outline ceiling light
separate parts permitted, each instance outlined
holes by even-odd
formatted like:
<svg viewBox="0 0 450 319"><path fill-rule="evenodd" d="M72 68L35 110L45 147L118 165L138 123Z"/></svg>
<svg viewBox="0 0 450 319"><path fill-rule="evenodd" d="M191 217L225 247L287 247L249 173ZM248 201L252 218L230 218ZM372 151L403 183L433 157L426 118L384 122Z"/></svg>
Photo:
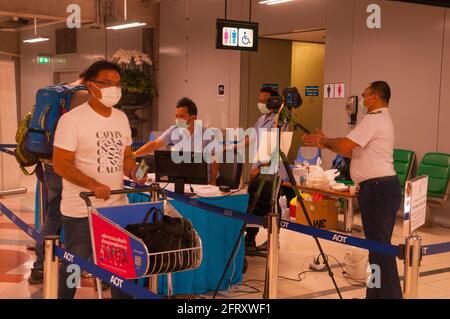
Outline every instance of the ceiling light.
<svg viewBox="0 0 450 319"><path fill-rule="evenodd" d="M291 0L266 0L264 1L259 1L259 4L274 5L283 3L293 1Z"/></svg>
<svg viewBox="0 0 450 319"><path fill-rule="evenodd" d="M33 43L44 42L49 41L49 38L47 37L38 37L34 38L25 40L22 41L25 43Z"/></svg>
<svg viewBox="0 0 450 319"><path fill-rule="evenodd" d="M107 29L114 30L118 30L130 28L138 27L147 25L147 23L142 23L137 22L133 23L130 23L119 25L107 27Z"/></svg>
<svg viewBox="0 0 450 319"><path fill-rule="evenodd" d="M112 30L119 30L131 28L139 27L147 25L147 23L134 22L132 23L126 23L128 17L127 0L124 0L124 5L123 3L124 11L124 19L125 23L120 25L113 26L107 27L107 29Z"/></svg>
<svg viewBox="0 0 450 319"><path fill-rule="evenodd" d="M38 19L34 18L34 33L35 37L30 39L24 40L22 41L25 43L33 43L44 42L49 41L49 38L44 36L37 36L37 20Z"/></svg>

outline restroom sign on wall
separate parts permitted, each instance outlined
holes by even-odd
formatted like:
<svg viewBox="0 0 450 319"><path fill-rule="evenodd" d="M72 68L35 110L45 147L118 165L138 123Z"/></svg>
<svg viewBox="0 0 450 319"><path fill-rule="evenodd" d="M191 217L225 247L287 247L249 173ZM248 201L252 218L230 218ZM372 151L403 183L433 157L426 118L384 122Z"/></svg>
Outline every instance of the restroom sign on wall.
<svg viewBox="0 0 450 319"><path fill-rule="evenodd" d="M340 98L345 98L345 84L343 83L339 83L335 84L335 95L334 93L335 98L342 99Z"/></svg>
<svg viewBox="0 0 450 319"><path fill-rule="evenodd" d="M345 83L334 83L330 84L325 84L324 87L324 98L327 99L341 99L345 98Z"/></svg>
<svg viewBox="0 0 450 319"><path fill-rule="evenodd" d="M252 51L258 51L258 23L243 21L226 20L218 19L216 28L217 26L216 48L219 49L237 50Z"/></svg>
<svg viewBox="0 0 450 319"><path fill-rule="evenodd" d="M325 84L324 87L324 98L327 99L333 99L334 97L334 84Z"/></svg>

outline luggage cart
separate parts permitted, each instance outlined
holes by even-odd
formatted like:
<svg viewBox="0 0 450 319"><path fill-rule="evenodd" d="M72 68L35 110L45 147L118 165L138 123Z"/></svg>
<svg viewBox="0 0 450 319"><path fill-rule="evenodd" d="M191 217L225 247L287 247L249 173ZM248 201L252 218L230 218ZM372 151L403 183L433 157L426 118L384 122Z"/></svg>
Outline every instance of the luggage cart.
<svg viewBox="0 0 450 319"><path fill-rule="evenodd" d="M201 239L197 231L193 228L195 240L194 247L154 253L149 253L149 249L142 240L124 229L126 224L141 223L144 217L152 206L158 208L166 215L173 217L182 217L178 212L168 201L163 191L157 183L148 188L136 189L128 189L111 191L111 195L121 195L135 193L151 193L152 202L118 207L93 208L90 198L95 196L94 193L84 192L79 195L85 201L88 212L93 258L95 264L127 280L149 278L149 289L154 293L158 294L158 275L167 274L168 295L172 296L172 273L196 269L200 267L203 255ZM103 298L101 279L96 278L96 282L99 300ZM154 213L152 221L156 221L158 217Z"/></svg>

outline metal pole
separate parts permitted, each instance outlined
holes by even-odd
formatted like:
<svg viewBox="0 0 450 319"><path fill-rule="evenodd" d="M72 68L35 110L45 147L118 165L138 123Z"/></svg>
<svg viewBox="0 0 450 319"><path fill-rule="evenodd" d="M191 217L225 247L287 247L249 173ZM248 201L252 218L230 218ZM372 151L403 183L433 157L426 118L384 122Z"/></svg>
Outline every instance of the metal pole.
<svg viewBox="0 0 450 319"><path fill-rule="evenodd" d="M345 232L350 233L352 232L352 230L354 219L354 205L352 197L344 200L344 228Z"/></svg>
<svg viewBox="0 0 450 319"><path fill-rule="evenodd" d="M278 263L279 253L278 249L279 243L279 234L278 219L276 214L272 213L268 215L269 220L268 229L268 244L267 267L267 277L268 281L267 292L267 299L276 299L278 290Z"/></svg>
<svg viewBox="0 0 450 319"><path fill-rule="evenodd" d="M22 187L22 188L8 190L2 191L0 191L0 197L7 196L15 195L20 194L26 193L27 192L27 188L26 187Z"/></svg>
<svg viewBox="0 0 450 319"><path fill-rule="evenodd" d="M44 188L43 183L39 181L38 183L39 191L38 201L39 207L39 214L40 230L42 229L44 222L45 213L44 200L44 194L43 196Z"/></svg>
<svg viewBox="0 0 450 319"><path fill-rule="evenodd" d="M405 249L404 272L404 279L403 294L405 299L417 299L418 287L419 271L422 254L421 237L415 234L413 234L406 238Z"/></svg>
<svg viewBox="0 0 450 319"><path fill-rule="evenodd" d="M97 278L96 279L97 295L98 299L103 299L103 287L101 279Z"/></svg>
<svg viewBox="0 0 450 319"><path fill-rule="evenodd" d="M43 295L44 299L58 299L58 287L59 277L58 273L59 259L58 257L54 255L54 247L60 245L59 236L54 235L50 236L46 236L44 240L44 272L43 291Z"/></svg>
<svg viewBox="0 0 450 319"><path fill-rule="evenodd" d="M168 293L167 294L168 297L172 297L173 295L173 288L172 273L168 273L167 276Z"/></svg>
<svg viewBox="0 0 450 319"><path fill-rule="evenodd" d="M154 275L149 277L149 291L150 291L155 294L158 294L158 275Z"/></svg>

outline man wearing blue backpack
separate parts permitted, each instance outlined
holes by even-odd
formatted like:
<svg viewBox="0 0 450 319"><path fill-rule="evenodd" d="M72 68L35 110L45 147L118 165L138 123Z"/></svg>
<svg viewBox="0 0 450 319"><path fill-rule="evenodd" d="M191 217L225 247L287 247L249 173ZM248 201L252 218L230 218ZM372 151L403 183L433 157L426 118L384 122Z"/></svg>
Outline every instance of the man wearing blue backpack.
<svg viewBox="0 0 450 319"><path fill-rule="evenodd" d="M86 72L85 78L90 97L88 102L63 115L59 121L55 135L53 163L55 172L63 178L63 187L61 209L64 230L65 248L70 252L84 259L88 259L92 252L87 208L84 202L79 196L80 192L90 191L94 193L96 198L92 200L93 207L119 206L129 204L125 195L111 197L111 190L118 189L123 189L123 179L125 175L141 185L147 180L137 180L136 173L138 166L133 158L131 149L132 141L130 124L125 114L112 106L119 104L122 95L120 69L116 64L104 60L100 60L91 65ZM60 268L59 291L59 299L73 299L77 290L67 283L71 273L67 271L67 264L63 262ZM117 290L112 289L112 297L120 296Z"/></svg>
<svg viewBox="0 0 450 319"><path fill-rule="evenodd" d="M45 199L45 212L44 221L40 231L43 237L50 235L58 235L61 227L61 214L60 207L62 191L62 178L53 171L52 159L41 159L44 165L43 174L43 179L45 186L46 196L42 195ZM39 95L48 93L45 91L55 89L66 90L67 94L62 94L62 96L70 96L67 102L67 109L70 110L82 104L87 102L89 98L89 94L85 85L85 72L81 72L78 80L72 83L65 85L61 85L50 87L45 89L39 90L36 103L39 104ZM35 248L36 258L28 282L32 285L43 283L43 268L44 262L43 247L43 243L37 243ZM60 95L56 95L54 104L61 103ZM39 107L35 106L35 112L39 112ZM34 117L40 117L40 114L34 114ZM53 130L57 129L55 125Z"/></svg>

